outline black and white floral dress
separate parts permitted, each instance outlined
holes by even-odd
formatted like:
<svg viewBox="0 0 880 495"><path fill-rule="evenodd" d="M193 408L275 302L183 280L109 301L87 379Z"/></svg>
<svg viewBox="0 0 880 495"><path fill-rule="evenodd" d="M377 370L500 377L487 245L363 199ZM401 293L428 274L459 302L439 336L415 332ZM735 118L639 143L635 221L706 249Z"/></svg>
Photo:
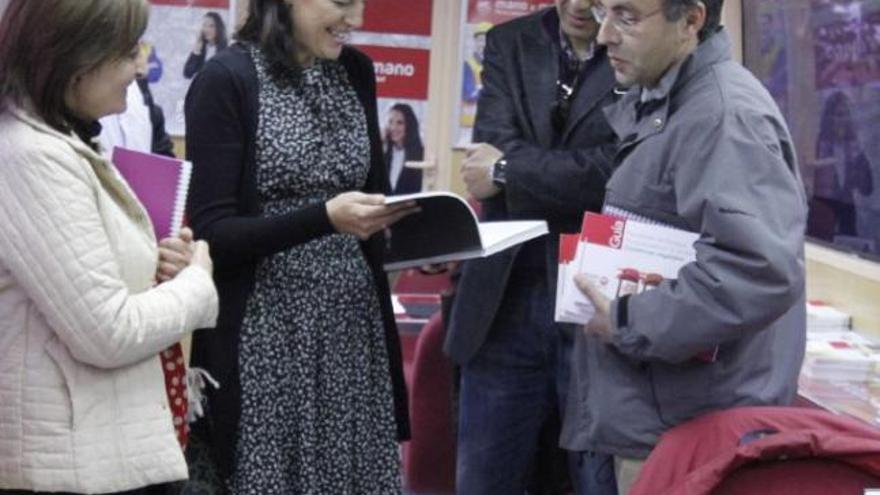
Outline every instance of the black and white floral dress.
<svg viewBox="0 0 880 495"><path fill-rule="evenodd" d="M333 233L264 259L257 269L255 288L249 299L242 328L239 358L242 402L235 468L230 484L234 494L383 494L400 492L399 459L395 435L392 388L380 308L371 272L356 236ZM361 189L367 180L370 151L365 114L343 67L335 61L319 61L304 70L300 83L270 79L260 49L251 47L260 86L256 154L258 190L264 216L284 215L316 202L323 202L342 192Z"/></svg>

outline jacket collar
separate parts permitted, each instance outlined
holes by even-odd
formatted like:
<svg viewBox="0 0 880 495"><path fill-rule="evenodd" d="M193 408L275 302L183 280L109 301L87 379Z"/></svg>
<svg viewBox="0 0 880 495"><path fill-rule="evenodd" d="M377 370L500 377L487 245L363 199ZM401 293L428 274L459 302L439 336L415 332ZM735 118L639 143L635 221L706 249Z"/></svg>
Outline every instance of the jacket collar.
<svg viewBox="0 0 880 495"><path fill-rule="evenodd" d="M639 103L649 103L653 101L665 100L671 92L674 85L678 79L685 61L683 59L672 66L660 80L658 84L653 88L649 88L641 87Z"/></svg>
<svg viewBox="0 0 880 495"><path fill-rule="evenodd" d="M133 220L139 223L144 233L153 239L153 230L144 207L137 199L136 195L116 170L110 160L88 145L73 132L65 134L49 126L31 110L28 103L19 106L7 101L3 109L14 118L31 127L38 132L59 140L69 146L72 150L89 164L106 192L116 199L121 207L126 210Z"/></svg>
<svg viewBox="0 0 880 495"><path fill-rule="evenodd" d="M29 102L24 102L20 106L8 100L4 105L4 109L18 120L33 128L41 133L46 134L59 139L66 143L78 153L91 162L95 162L106 161L106 159L97 151L84 142L75 132L65 133L61 132L50 126L47 123L37 116ZM89 135L92 130L84 130Z"/></svg>
<svg viewBox="0 0 880 495"><path fill-rule="evenodd" d="M687 83L692 77L700 73L706 68L721 62L731 59L732 44L728 32L722 28L708 38L701 42L693 52L681 62L671 67L661 79L657 87L652 89L642 88L640 95L644 101L655 99L665 99L675 90Z"/></svg>

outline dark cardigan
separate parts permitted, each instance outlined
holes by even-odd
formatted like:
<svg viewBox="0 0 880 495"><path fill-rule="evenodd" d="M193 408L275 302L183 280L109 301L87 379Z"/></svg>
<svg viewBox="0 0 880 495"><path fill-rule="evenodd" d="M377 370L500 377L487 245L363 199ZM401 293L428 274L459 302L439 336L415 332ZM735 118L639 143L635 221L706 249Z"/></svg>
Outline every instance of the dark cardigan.
<svg viewBox="0 0 880 495"><path fill-rule="evenodd" d="M324 203L320 202L286 215L271 217L260 216L256 179L255 146L258 112L258 82L253 62L244 45L235 44L210 59L194 79L186 98L186 155L193 164L193 174L188 206L188 217L197 237L209 241L215 266L214 276L221 300L217 328L194 333L191 364L208 370L221 384L220 389L208 391L207 420L196 423L196 433L207 436L222 474L228 475L233 465L240 411L240 388L238 368L239 331L243 320L246 302L252 290L257 262L262 258L335 231L328 217ZM382 269L383 235L377 234L361 245L371 268L380 299L394 393L398 439L409 439L408 411L399 340L393 314L386 275ZM389 185L382 154L376 106L376 88L373 65L369 58L354 49L345 47L340 59L365 111L371 148L370 170L363 192L386 193Z"/></svg>

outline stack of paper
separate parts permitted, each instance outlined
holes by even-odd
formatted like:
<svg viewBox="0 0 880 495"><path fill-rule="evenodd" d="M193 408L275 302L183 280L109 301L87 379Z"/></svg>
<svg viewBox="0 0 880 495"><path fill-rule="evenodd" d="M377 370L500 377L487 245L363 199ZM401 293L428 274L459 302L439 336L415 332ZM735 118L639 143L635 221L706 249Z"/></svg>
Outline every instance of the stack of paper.
<svg viewBox="0 0 880 495"><path fill-rule="evenodd" d="M851 329L851 316L821 301L807 301L807 329L810 334L819 333L844 331Z"/></svg>
<svg viewBox="0 0 880 495"><path fill-rule="evenodd" d="M562 235L560 245L560 259L556 313L556 321L583 324L589 321L594 312L593 306L574 284L574 274L585 274L610 300L626 294L633 294L652 289L667 279L675 279L681 267L695 259L693 244L698 238L697 234L663 226L631 221L615 217L587 212L584 217L581 233L577 235Z"/></svg>
<svg viewBox="0 0 880 495"><path fill-rule="evenodd" d="M880 360L876 347L859 336L843 340L808 340L802 373L809 377L820 377L827 380L854 381L861 382L870 380L874 375ZM854 336L853 332L847 332Z"/></svg>

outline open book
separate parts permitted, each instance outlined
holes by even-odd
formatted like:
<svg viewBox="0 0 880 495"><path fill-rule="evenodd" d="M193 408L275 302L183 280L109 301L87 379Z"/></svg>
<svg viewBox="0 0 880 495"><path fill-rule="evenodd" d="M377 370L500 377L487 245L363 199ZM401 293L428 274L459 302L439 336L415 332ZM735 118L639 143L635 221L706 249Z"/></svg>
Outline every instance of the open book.
<svg viewBox="0 0 880 495"><path fill-rule="evenodd" d="M112 162L145 208L152 223L157 240L167 237L177 236L182 226L187 194L190 180L192 167L190 162L153 154L136 151L120 147L115 147L112 156Z"/></svg>
<svg viewBox="0 0 880 495"><path fill-rule="evenodd" d="M412 194L386 197L386 205L416 200L422 211L406 217L391 226L386 245L385 270L389 271L427 264L489 256L526 241L548 233L546 221L519 221L479 222L475 213L463 198L451 192L424 192Z"/></svg>

